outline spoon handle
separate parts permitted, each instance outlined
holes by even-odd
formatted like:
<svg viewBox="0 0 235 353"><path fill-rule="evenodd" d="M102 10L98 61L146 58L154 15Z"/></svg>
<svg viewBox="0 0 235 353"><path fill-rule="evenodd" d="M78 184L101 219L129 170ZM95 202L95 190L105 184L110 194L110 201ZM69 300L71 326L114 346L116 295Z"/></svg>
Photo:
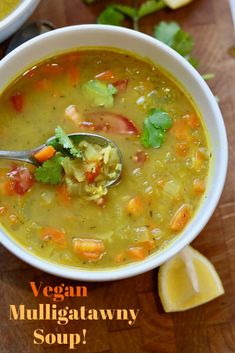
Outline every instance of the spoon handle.
<svg viewBox="0 0 235 353"><path fill-rule="evenodd" d="M26 162L28 163L35 164L35 163L32 158L32 151L0 151L0 159L4 159L15 160Z"/></svg>

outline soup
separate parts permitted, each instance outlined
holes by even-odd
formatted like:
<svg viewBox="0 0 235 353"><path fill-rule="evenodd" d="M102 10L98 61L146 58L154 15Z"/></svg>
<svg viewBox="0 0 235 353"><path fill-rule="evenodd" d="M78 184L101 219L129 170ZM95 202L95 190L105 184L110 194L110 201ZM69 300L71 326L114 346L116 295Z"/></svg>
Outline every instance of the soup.
<svg viewBox="0 0 235 353"><path fill-rule="evenodd" d="M10 14L19 4L20 2L20 0L1 0L0 5L0 21Z"/></svg>
<svg viewBox="0 0 235 353"><path fill-rule="evenodd" d="M171 243L188 224L196 212L205 192L210 161L210 154L203 122L191 99L178 83L158 66L126 53L102 48L81 50L53 57L30 68L17 78L0 96L0 150L22 150L34 148L46 142L48 138L57 134L57 141L65 145L61 135L82 132L96 133L108 138L120 148L123 156L123 168L120 182L111 188L99 187L100 165L104 166L104 159L90 157L84 161L86 170L79 169L79 176L76 156L71 154L71 141L66 144L67 151L47 146L45 151L40 151L42 165L38 167L0 159L0 216L2 227L23 247L34 254L55 263L92 269L118 266L143 259L151 253L160 251ZM82 145L74 143L73 149L88 148L83 140ZM66 168L63 163L66 158L70 166ZM110 168L117 168L118 160ZM99 149L102 156L106 154ZM78 184L83 187L77 190Z"/></svg>

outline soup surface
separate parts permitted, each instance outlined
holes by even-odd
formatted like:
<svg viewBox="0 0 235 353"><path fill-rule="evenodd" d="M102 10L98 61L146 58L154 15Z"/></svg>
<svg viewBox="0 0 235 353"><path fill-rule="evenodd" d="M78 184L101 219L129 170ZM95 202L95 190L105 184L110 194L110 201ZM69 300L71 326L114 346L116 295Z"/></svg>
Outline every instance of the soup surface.
<svg viewBox="0 0 235 353"><path fill-rule="evenodd" d="M34 148L44 143L47 139L55 134L55 128L60 126L67 134L77 132L92 132L108 137L118 145L123 155L123 172L119 183L98 195L96 189L92 198L80 192L74 194L69 188L66 169L60 180L53 179L55 186L48 181L54 172L46 168L50 177L39 181L37 169L33 166L0 159L0 219L2 225L14 239L31 252L50 261L71 266L90 268L114 267L143 259L151 253L158 251L167 246L183 229L194 215L203 196L206 187L210 156L205 132L201 118L195 109L189 96L160 68L128 54L104 49L85 49L77 52L69 53L54 57L41 64L36 65L16 79L0 96L0 150L21 150ZM91 169L92 181L85 172L87 184L97 186L99 176L97 170ZM75 172L71 172L73 181L75 180Z"/></svg>
<svg viewBox="0 0 235 353"><path fill-rule="evenodd" d="M0 21L10 14L17 6L20 2L20 0L1 0L0 5Z"/></svg>

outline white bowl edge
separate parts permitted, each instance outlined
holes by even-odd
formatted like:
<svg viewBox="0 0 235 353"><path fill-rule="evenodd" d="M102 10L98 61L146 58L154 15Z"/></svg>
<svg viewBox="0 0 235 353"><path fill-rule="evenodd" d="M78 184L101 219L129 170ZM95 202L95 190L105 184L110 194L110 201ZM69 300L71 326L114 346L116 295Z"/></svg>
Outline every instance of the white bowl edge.
<svg viewBox="0 0 235 353"><path fill-rule="evenodd" d="M146 259L138 263L134 263L114 269L83 270L50 263L29 253L4 233L0 231L0 237L2 244L21 259L34 266L52 274L67 278L91 281L101 281L114 280L134 276L152 269L163 263L178 252L195 238L205 226L214 211L222 192L227 172L228 150L226 132L222 116L217 103L209 88L198 72L184 59L177 53L162 43L151 37L139 32L119 27L96 25L81 25L62 28L45 34L31 40L12 52L0 62L0 72L1 78L0 91L9 83L10 79L27 66L57 52L62 52L72 48L94 46L111 47L134 52L139 56L146 57L160 65L173 75L187 90L200 110L208 127L211 143L213 147L214 171L210 170L210 182L207 191L208 200L203 201L192 221L174 242L159 253L153 254Z"/></svg>

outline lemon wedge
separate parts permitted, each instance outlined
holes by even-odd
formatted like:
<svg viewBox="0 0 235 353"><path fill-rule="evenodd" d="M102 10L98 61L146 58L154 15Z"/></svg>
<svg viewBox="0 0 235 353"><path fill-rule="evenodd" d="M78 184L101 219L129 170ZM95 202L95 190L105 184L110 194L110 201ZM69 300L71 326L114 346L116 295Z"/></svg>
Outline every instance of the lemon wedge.
<svg viewBox="0 0 235 353"><path fill-rule="evenodd" d="M170 7L172 9L176 9L186 5L191 2L193 1L191 0L164 0L164 1L168 7Z"/></svg>
<svg viewBox="0 0 235 353"><path fill-rule="evenodd" d="M212 263L200 253L190 246L187 246L178 254L160 267L158 277L158 285L159 295L165 312L174 312L187 310L205 303L225 293L224 292L223 285Z"/></svg>

